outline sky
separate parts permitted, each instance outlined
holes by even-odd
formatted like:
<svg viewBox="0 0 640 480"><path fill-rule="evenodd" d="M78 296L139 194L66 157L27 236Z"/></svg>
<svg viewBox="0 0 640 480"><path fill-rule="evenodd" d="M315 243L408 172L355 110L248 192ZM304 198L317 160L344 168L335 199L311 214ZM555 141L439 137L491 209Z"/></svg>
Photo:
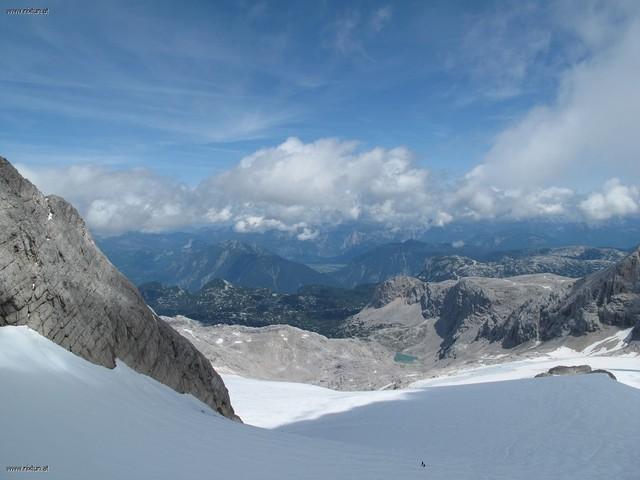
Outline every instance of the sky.
<svg viewBox="0 0 640 480"><path fill-rule="evenodd" d="M0 153L45 192L62 195L74 204L97 233L170 230L193 225L232 225L238 232L277 229L311 240L321 228L349 221L377 222L382 228L432 228L460 220L552 218L597 222L640 214L640 94L640 4L636 1L429 1L372 1L300 2L272 1L94 2L48 1L49 15L12 15L0 11ZM4 8L36 5L15 0Z"/></svg>

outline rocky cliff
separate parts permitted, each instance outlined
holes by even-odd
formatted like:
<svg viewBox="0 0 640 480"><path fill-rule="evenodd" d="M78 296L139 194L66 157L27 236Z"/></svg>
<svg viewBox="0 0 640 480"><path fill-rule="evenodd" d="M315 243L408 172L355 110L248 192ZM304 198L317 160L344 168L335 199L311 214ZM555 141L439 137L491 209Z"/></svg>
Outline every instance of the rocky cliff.
<svg viewBox="0 0 640 480"><path fill-rule="evenodd" d="M609 267L576 280L551 274L524 275L507 278L472 277L438 282L424 282L416 278L398 277L379 284L372 303L348 322L347 330L357 335L370 337L387 346L425 357L432 357L439 360L447 358L472 358L481 349L495 353L500 349L509 349L534 342L542 342L570 337L577 338L603 332L609 328L625 329L634 327L629 340L640 340L640 250L636 250Z"/></svg>
<svg viewBox="0 0 640 480"><path fill-rule="evenodd" d="M608 268L579 280L565 297L550 307L545 316L543 324L545 338L569 334L576 335L597 330L608 324L622 328L634 326L633 339L640 339L640 249L637 249L625 258Z"/></svg>
<svg viewBox="0 0 640 480"><path fill-rule="evenodd" d="M227 417L236 418L224 383L204 356L187 341L161 320L148 308L136 289L99 251L78 212L62 198L42 195L30 182L22 177L6 159L0 157L0 325L26 325L70 351L94 363L113 369L118 358L138 372L148 375L181 393L190 393Z"/></svg>
<svg viewBox="0 0 640 480"><path fill-rule="evenodd" d="M608 267L625 257L627 253L620 250L609 248L597 248L581 246L570 246L559 248L548 248L519 251L501 255L493 261L481 261L467 257L456 255L431 257L426 259L424 269L418 276L421 280L432 282L469 277L508 277L522 275L542 273L550 273L562 276L577 278L583 277Z"/></svg>
<svg viewBox="0 0 640 480"><path fill-rule="evenodd" d="M440 359L447 357L454 358L462 354L472 356L473 346L481 340L494 344L499 348L509 348L540 337L541 318L547 307L565 296L575 281L571 279L554 275L540 274L514 277L507 279L475 277L464 278L457 281L423 282L415 278L397 277L379 285L370 306L351 319L347 328L361 336L370 336L384 344L399 349L409 347L409 351L423 356L434 355Z"/></svg>

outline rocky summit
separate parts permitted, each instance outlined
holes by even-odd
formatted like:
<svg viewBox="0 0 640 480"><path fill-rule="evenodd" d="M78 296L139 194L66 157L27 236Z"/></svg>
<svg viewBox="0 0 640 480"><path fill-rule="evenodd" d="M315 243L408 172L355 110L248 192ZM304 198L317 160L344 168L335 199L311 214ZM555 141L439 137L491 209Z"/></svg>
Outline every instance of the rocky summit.
<svg viewBox="0 0 640 480"><path fill-rule="evenodd" d="M640 339L640 249L637 249L629 255L610 267L579 280L568 293L557 304L550 306L544 322L545 337L550 337L569 334L580 334L599 330L602 326L611 325L623 328L628 327L634 327L632 338L636 340Z"/></svg>
<svg viewBox="0 0 640 480"><path fill-rule="evenodd" d="M43 195L5 159L0 156L0 326L25 325L86 360L110 368L115 367L117 358L138 372L148 375L181 393L190 393L227 417L236 419L225 384L204 356L149 309L136 289L99 251L78 212L62 198Z"/></svg>
<svg viewBox="0 0 640 480"><path fill-rule="evenodd" d="M435 282L466 277L506 277L542 273L550 273L562 276L577 278L583 277L608 267L625 257L627 252L610 248L598 248L582 246L570 246L559 248L548 248L518 251L499 255L496 259L483 261L459 255L443 256L437 256L426 259L424 269L418 276L421 280Z"/></svg>
<svg viewBox="0 0 640 480"><path fill-rule="evenodd" d="M610 329L633 329L629 340L640 340L640 250L636 250L609 267L578 280L551 274L524 275L507 278L470 277L439 282L425 282L416 278L400 276L389 280L379 285L369 306L349 320L346 331L351 335L373 339L390 348L418 356L427 363L448 360L472 359L483 353L503 353L529 347L556 340L562 342L587 337L591 339Z"/></svg>

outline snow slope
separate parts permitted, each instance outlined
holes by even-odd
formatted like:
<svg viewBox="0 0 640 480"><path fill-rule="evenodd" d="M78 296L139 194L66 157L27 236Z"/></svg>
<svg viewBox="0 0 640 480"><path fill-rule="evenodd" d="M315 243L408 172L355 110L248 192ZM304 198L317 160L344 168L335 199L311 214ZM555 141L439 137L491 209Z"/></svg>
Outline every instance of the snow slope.
<svg viewBox="0 0 640 480"><path fill-rule="evenodd" d="M565 479L636 479L640 477L640 457L637 452L640 427L640 391L612 380L603 374L553 377L422 389L411 392L408 397L399 401L375 403L348 411L283 426L278 430L317 438L332 439L382 449L392 454L408 454L425 460L429 479L477 480L482 479L554 480Z"/></svg>
<svg viewBox="0 0 640 480"><path fill-rule="evenodd" d="M280 425L277 430L311 437L342 441L384 450L391 454L408 455L424 460L428 466L425 479L515 479L522 480L553 479L598 480L606 478L640 479L640 458L637 454L637 442L640 437L640 391L610 379L604 374L588 375L544 378L416 389L399 392L336 392L312 386L226 377L236 409L246 420L262 426Z"/></svg>
<svg viewBox="0 0 640 480"><path fill-rule="evenodd" d="M52 480L189 479L355 479L424 478L424 470L419 467L419 460L410 454L390 455L383 451L271 431L240 424L225 419L191 396L179 394L150 378L137 373L121 363L112 370L89 363L25 327L1 327L0 335L0 478L23 478L25 473L6 472L6 466L49 466L49 472L43 475Z"/></svg>
<svg viewBox="0 0 640 480"><path fill-rule="evenodd" d="M308 384L251 379L244 378L236 375L222 375L224 381L232 396L234 408L242 412L241 418L248 424L266 428L273 428L299 421L317 419L328 414L343 412L373 403L388 401L400 400L409 397L411 391L405 390L346 392L333 390Z"/></svg>
<svg viewBox="0 0 640 480"><path fill-rule="evenodd" d="M396 391L358 392L337 392L307 385L253 380L232 376L224 376L238 412L248 423L316 438L332 439L382 449L393 454L407 454L424 460L428 466L424 473L428 479L573 479L577 480L610 478L625 479L640 479L640 459L635 448L640 437L640 390L631 386L640 388L640 358L632 354L615 356L628 332L622 331L579 352L563 347L544 355L518 361L455 372L448 376L415 382L412 389ZM535 375L560 364L565 365L587 364L612 371L621 381L616 382L601 374L533 379Z"/></svg>
<svg viewBox="0 0 640 480"><path fill-rule="evenodd" d="M3 471L7 465L49 465L46 478L111 480L128 479L388 479L519 479L637 479L640 475L640 460L636 452L640 429L640 390L614 381L601 374L494 382L490 380L531 376L559 363L586 356L566 349L554 352L554 358L477 369L445 378L428 380L426 386L403 391L337 392L308 385L251 380L232 376L225 377L235 409L248 423L278 428L267 430L234 423L216 414L191 396L179 394L148 377L136 373L120 362L114 371L88 363L24 327L2 327L0 337L0 478L20 478L22 474ZM613 370L617 375L628 367L637 370L637 357L598 357L603 364L578 361ZM638 371L628 372L631 384L637 381ZM440 386L447 382L465 385ZM423 459L427 468L418 466Z"/></svg>
<svg viewBox="0 0 640 480"><path fill-rule="evenodd" d="M267 381L245 378L235 375L222 375L224 381L232 395L235 407L246 423L266 428L274 428L299 421L316 419L326 414L339 413L373 403L406 399L410 397L412 391L429 387L449 386L523 379L529 379L558 365L589 365L594 369L604 369L613 372L619 382L640 389L640 356L633 353L616 355L627 344L623 340L629 336L631 329L626 329L591 345L579 352L563 346L549 353L492 365L482 365L454 370L449 374L413 382L410 389L398 390L355 392L336 391L299 383ZM256 391L260 391L259 402L256 402Z"/></svg>

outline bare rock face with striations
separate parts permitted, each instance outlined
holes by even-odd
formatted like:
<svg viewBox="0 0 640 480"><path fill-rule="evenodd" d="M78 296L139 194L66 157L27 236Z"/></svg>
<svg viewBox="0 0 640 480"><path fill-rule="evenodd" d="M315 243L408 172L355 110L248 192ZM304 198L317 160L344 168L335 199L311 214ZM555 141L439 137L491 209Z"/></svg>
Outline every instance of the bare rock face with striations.
<svg viewBox="0 0 640 480"><path fill-rule="evenodd" d="M382 344L423 358L448 359L469 359L480 354L497 354L500 349L527 348L531 343L603 334L610 329L633 329L626 343L640 339L640 248L610 266L578 280L546 273L500 278L470 277L439 282L423 282L417 278L395 277L379 285L372 303L348 321L349 330L360 336L373 338Z"/></svg>
<svg viewBox="0 0 640 480"><path fill-rule="evenodd" d="M424 270L417 276L422 280L430 282L437 282L450 279L456 280L465 277L491 277L498 278L543 273L552 274L574 278L582 277L604 269L625 257L626 253L620 250L608 248L597 248L581 246L571 246L559 248L547 248L521 251L503 255L492 261L483 262L467 257L456 255L431 257L426 260Z"/></svg>
<svg viewBox="0 0 640 480"><path fill-rule="evenodd" d="M608 268L583 278L577 282L567 296L550 308L543 324L546 338L569 334L576 335L598 330L605 325L613 325L623 328L634 327L633 334L633 339L640 339L640 249L637 249L625 258Z"/></svg>
<svg viewBox="0 0 640 480"><path fill-rule="evenodd" d="M191 394L227 417L236 419L226 387L207 359L191 344L160 319L149 309L136 289L106 258L97 248L78 212L62 198L42 195L30 182L23 178L7 160L0 156L0 325L26 325L63 347L94 363L113 369L118 358L138 372L150 376L179 392Z"/></svg>

